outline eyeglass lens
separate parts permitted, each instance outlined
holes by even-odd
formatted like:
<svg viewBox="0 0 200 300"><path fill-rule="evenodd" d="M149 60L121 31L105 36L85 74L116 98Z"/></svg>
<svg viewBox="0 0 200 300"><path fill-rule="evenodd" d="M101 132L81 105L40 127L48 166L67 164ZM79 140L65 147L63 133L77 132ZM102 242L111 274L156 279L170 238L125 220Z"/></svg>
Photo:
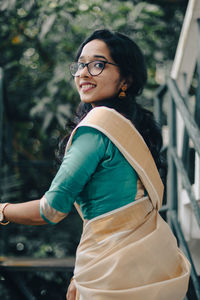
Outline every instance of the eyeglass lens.
<svg viewBox="0 0 200 300"><path fill-rule="evenodd" d="M72 75L75 76L80 76L81 71L87 66L88 71L92 76L96 76L100 74L103 70L105 66L105 63L102 61L92 61L94 62L87 63L87 64L79 62L75 62L70 65L70 70Z"/></svg>

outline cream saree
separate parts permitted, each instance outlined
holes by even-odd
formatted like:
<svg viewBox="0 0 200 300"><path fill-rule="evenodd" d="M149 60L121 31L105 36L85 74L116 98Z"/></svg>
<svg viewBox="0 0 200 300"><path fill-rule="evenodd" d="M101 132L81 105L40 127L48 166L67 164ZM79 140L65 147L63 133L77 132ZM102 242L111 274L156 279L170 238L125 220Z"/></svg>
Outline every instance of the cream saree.
<svg viewBox="0 0 200 300"><path fill-rule="evenodd" d="M78 126L90 126L99 130L109 137L136 171L148 193L148 196L115 210L88 221L84 227L80 243L77 251L74 278L77 289L77 300L130 300L134 299L139 300L182 300L187 292L188 283L190 272L190 264L186 258L177 246L177 242L168 225L159 215L158 210L162 206L163 186L160 177L150 152L143 139L134 127L132 123L115 111L111 109L103 107L98 107L89 112L89 113ZM69 150L75 129L67 146Z"/></svg>

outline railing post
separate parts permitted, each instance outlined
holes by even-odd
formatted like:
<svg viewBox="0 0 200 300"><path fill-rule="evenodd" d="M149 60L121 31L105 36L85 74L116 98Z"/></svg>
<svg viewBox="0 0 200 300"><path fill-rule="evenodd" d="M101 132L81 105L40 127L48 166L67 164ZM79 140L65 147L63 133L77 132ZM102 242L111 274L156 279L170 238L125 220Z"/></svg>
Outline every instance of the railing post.
<svg viewBox="0 0 200 300"><path fill-rule="evenodd" d="M182 152L182 160L185 166L185 170L186 169L188 173L189 171L189 136L187 131L184 125L183 139ZM183 95L183 99L186 106L188 107L188 101L189 101L187 85L187 75L185 72L183 75L184 88Z"/></svg>
<svg viewBox="0 0 200 300"><path fill-rule="evenodd" d="M0 68L0 173L2 169L2 161L3 145L3 70L4 69ZM0 191L0 197L1 195L1 189Z"/></svg>
<svg viewBox="0 0 200 300"><path fill-rule="evenodd" d="M172 225L170 219L170 211L176 211L177 214L177 204L178 200L177 191L177 173L176 168L171 151L174 148L176 148L176 109L175 104L171 95L169 97L168 116L169 136L168 158L168 177L167 182L168 180L167 189L167 197L168 213L167 215L169 224Z"/></svg>
<svg viewBox="0 0 200 300"><path fill-rule="evenodd" d="M0 66L0 180L2 180L3 176L3 170L2 172L3 166L3 120L4 108L3 95L4 97L3 90L3 83L4 75L3 70ZM2 255L4 254L5 246L5 242L4 242L6 239L5 233L5 229L2 225L0 237L1 241L0 246L0 255ZM0 183L0 202L2 197L3 192L2 190L2 186Z"/></svg>
<svg viewBox="0 0 200 300"><path fill-rule="evenodd" d="M198 85L196 91L196 96L195 113L195 120L199 128L200 128L200 19L197 20L198 24L198 48L197 65L197 69L198 81Z"/></svg>
<svg viewBox="0 0 200 300"><path fill-rule="evenodd" d="M165 94L167 89L166 85L163 85L159 87L156 94L154 98L154 114L156 121L160 124L158 125L162 125L162 107L163 97Z"/></svg>

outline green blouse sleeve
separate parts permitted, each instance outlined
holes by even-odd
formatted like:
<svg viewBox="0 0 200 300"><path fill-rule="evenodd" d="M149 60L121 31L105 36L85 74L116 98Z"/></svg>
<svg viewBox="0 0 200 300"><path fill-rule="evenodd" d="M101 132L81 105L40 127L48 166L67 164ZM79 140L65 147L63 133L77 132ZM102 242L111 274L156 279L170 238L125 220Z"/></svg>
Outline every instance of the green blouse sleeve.
<svg viewBox="0 0 200 300"><path fill-rule="evenodd" d="M83 189L96 169L99 163L103 157L106 149L106 143L107 137L105 136L99 131L90 127L83 126L78 128L73 138L72 144L69 150L66 154L58 172L51 184L50 189L46 192L45 197L49 205L56 210L63 213L67 213L71 211L72 206Z"/></svg>

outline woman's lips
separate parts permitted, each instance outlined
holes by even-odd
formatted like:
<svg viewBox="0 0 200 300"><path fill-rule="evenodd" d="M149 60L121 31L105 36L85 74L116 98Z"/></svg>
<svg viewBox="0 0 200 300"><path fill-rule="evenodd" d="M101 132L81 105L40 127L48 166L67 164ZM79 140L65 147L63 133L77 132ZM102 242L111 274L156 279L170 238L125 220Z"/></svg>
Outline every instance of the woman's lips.
<svg viewBox="0 0 200 300"><path fill-rule="evenodd" d="M81 91L86 92L96 87L96 85L95 84L87 83L82 83L84 84L80 84Z"/></svg>

